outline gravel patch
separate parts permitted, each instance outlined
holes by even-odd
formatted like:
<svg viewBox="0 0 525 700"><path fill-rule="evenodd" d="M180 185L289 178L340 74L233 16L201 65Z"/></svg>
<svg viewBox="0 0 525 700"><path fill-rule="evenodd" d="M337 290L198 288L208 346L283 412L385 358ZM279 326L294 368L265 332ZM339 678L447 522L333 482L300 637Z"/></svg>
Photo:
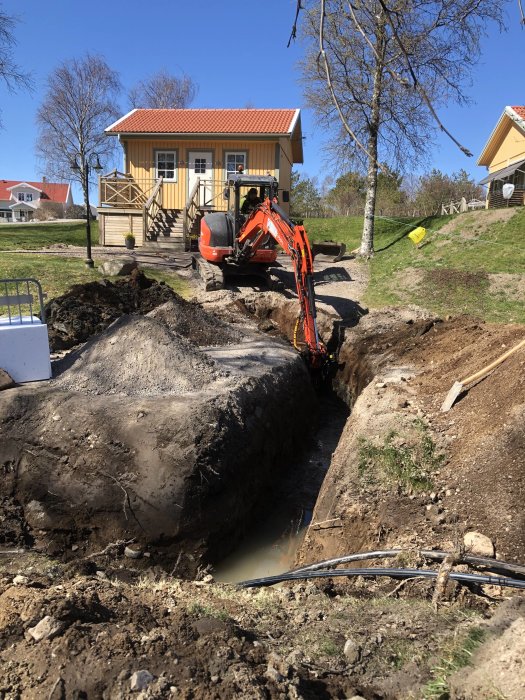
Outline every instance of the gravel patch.
<svg viewBox="0 0 525 700"><path fill-rule="evenodd" d="M242 335L216 316L205 311L197 304L178 298L161 305L150 312L148 316L162 323L170 330L200 346L221 346L240 342Z"/></svg>
<svg viewBox="0 0 525 700"><path fill-rule="evenodd" d="M111 394L133 396L179 395L199 390L219 377L220 373L214 362L201 352L190 342L154 318L125 314L100 335L90 340L81 348L73 352L58 364L55 369L58 376L54 381L55 387L92 394Z"/></svg>

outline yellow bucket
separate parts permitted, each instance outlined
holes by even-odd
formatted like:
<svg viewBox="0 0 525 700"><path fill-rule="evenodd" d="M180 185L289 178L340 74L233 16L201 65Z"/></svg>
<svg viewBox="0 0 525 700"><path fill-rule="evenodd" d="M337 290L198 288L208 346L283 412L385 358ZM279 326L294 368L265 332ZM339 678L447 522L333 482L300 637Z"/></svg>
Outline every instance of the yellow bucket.
<svg viewBox="0 0 525 700"><path fill-rule="evenodd" d="M408 234L408 237L416 246L422 241L426 234L426 229L423 227L418 227Z"/></svg>

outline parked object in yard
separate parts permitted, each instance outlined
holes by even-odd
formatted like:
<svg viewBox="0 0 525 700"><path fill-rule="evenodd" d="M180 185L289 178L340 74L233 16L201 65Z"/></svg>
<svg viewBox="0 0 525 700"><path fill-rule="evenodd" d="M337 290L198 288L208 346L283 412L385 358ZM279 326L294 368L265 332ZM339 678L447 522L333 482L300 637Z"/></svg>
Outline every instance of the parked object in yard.
<svg viewBox="0 0 525 700"><path fill-rule="evenodd" d="M462 380L454 382L441 407L441 412L447 412L452 407L456 400L465 388L474 382L482 379L514 353L521 348L525 346L525 338L522 341L485 367L477 372Z"/></svg>
<svg viewBox="0 0 525 700"><path fill-rule="evenodd" d="M300 309L298 324L302 322L306 348L304 354L310 367L317 369L326 365L328 358L327 350L319 336L316 320L315 296L313 277L313 255L304 227L291 221L277 202L278 182L273 176L254 176L235 174L229 178L224 194L230 205L229 211L210 213L202 219L199 240L199 256L194 256L194 263L205 283L207 291L223 288L225 275L259 274L266 275L268 267L277 261L277 243L290 256L293 266ZM246 190L258 192L252 207L246 218L241 211L241 196ZM287 199L287 193L283 193L283 199Z"/></svg>
<svg viewBox="0 0 525 700"><path fill-rule="evenodd" d="M320 254L333 257L332 262L337 262L341 261L346 251L346 244L333 241L325 241L319 242L315 242L311 244L312 253L314 258Z"/></svg>
<svg viewBox="0 0 525 700"><path fill-rule="evenodd" d="M17 383L50 379L51 375L50 355L48 333L45 317L42 288L37 280L30 278L0 279L0 367L8 373ZM36 309L38 303L38 316Z"/></svg>

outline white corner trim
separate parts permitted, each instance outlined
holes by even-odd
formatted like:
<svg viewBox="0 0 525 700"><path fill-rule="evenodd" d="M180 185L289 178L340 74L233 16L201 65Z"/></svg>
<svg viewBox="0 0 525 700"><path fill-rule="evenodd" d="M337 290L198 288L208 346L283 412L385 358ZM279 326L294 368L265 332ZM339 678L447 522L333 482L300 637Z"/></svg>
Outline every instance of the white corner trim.
<svg viewBox="0 0 525 700"><path fill-rule="evenodd" d="M525 133L525 121L511 106L506 106L505 110L505 114L516 123L519 128L521 128Z"/></svg>
<svg viewBox="0 0 525 700"><path fill-rule="evenodd" d="M288 132L291 136L292 135L300 115L300 109L295 109L295 114L290 125L290 127Z"/></svg>
<svg viewBox="0 0 525 700"><path fill-rule="evenodd" d="M105 129L104 132L108 132L118 125L121 122L135 112L138 111L138 108L134 108L127 113Z"/></svg>
<svg viewBox="0 0 525 700"><path fill-rule="evenodd" d="M26 182L20 182L8 188L5 189L8 191L12 191L10 190L16 189L20 187L27 187L34 190L38 192L42 191L38 188ZM43 184L45 183L40 183Z"/></svg>

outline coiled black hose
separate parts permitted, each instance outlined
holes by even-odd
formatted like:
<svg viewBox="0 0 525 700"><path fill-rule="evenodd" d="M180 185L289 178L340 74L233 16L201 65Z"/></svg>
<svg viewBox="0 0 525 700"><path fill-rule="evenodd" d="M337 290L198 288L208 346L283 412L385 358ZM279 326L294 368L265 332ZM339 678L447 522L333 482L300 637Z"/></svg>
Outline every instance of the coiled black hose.
<svg viewBox="0 0 525 700"><path fill-rule="evenodd" d="M294 572L313 571L355 561L360 561L371 559L388 558L395 557L404 552L408 553L412 552L430 560L441 561L452 553L436 550L413 550L391 549L389 550L378 550L366 552L362 552L326 560L313 564L292 570ZM494 571L500 571L512 573L521 576L525 576L525 566L485 557L480 557L469 555L463 555L456 560L458 564L468 564L478 567L488 568Z"/></svg>
<svg viewBox="0 0 525 700"><path fill-rule="evenodd" d="M420 577L431 578L437 578L439 572L432 570L396 568L372 568L338 569L307 571L292 571L277 575L244 581L237 584L242 588L269 586L286 581L297 580L304 580L310 578L319 578L367 576L382 576L405 579ZM474 574L452 572L448 575L448 579L470 583L487 584L520 589L525 589L525 581L521 581L508 577L493 576Z"/></svg>

